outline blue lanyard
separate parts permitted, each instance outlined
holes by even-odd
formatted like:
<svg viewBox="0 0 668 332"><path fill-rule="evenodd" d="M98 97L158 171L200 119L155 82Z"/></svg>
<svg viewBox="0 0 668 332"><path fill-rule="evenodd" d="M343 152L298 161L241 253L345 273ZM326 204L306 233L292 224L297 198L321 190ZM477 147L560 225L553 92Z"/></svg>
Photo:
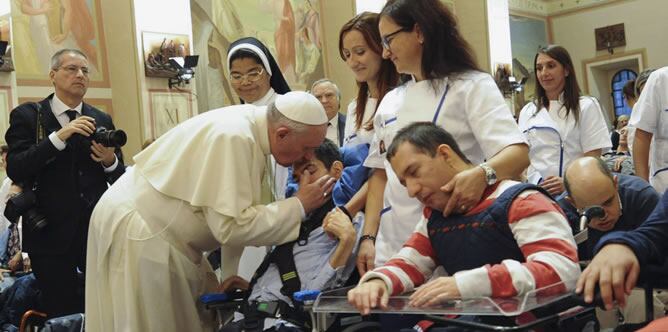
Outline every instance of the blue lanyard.
<svg viewBox="0 0 668 332"><path fill-rule="evenodd" d="M435 111L435 114L432 121L435 124L437 120L439 115L446 96L448 92L449 88L449 84L447 84L445 88L445 90L443 94Z"/></svg>

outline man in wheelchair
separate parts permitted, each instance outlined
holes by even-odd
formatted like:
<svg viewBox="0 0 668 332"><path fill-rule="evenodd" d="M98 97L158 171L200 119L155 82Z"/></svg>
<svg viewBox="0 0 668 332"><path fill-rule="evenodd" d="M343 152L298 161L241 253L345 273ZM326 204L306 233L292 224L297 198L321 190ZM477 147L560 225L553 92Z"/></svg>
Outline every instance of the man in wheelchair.
<svg viewBox="0 0 668 332"><path fill-rule="evenodd" d="M599 289L601 299L607 310L613 309L613 302L622 307L627 306L628 297L643 271L645 278L657 286L662 287L668 283L667 271L654 272L650 275L645 270L652 265L665 266L665 258L668 251L668 194L664 193L652 214L637 229L626 232L615 232L605 235L599 242L594 250L596 254L591 262L583 272L577 283L576 291L583 294L586 302L591 303L594 299L597 287ZM668 331L668 318L660 318L649 325L641 331Z"/></svg>
<svg viewBox="0 0 668 332"><path fill-rule="evenodd" d="M575 233L583 232L575 237L578 242L578 255L581 261L588 261L592 259L594 252L594 248L603 235L616 231L627 231L635 229L642 224L652 212L660 200L660 196L650 184L638 177L619 174L612 174L601 159L592 157L583 157L573 161L566 169L564 175L564 181L566 192L558 197L557 201L564 211ZM645 295L643 289L635 289L630 299L632 305L626 307L608 311L598 310L597 316L602 328L611 328L624 323L639 323L645 320ZM580 216L599 207L600 216L591 216L585 228L586 232L580 229ZM654 295L654 317L664 316L663 303Z"/></svg>
<svg viewBox="0 0 668 332"><path fill-rule="evenodd" d="M363 275L358 286L348 292L348 300L363 314L368 314L372 308L387 308L389 296L417 290L410 298L409 306L426 307L448 299L484 297L511 297L563 281L568 289L572 289L580 273L576 245L569 225L559 206L539 187L508 180L504 180L486 188L481 201L464 215L443 216L442 211L450 197L440 189L458 173L474 168L462 153L451 135L441 128L430 123L415 123L399 130L388 151L387 157L400 180L406 187L410 196L417 198L427 207L413 234L398 253L385 264ZM438 265L444 267L450 276L436 278L427 282Z"/></svg>
<svg viewBox="0 0 668 332"><path fill-rule="evenodd" d="M300 308L300 304L293 300L293 293L302 290L323 290L342 286L354 270L354 258L353 253L357 243L358 233L361 226L361 218L352 218L344 207L334 204L338 199L331 199L304 219L298 240L277 246L265 257L248 285L238 275L223 282L223 288L233 285L248 289L250 295L241 308L243 319L225 325L221 331L261 331L265 326L274 331L301 331L310 327L310 316ZM343 159L338 147L331 141L326 138L322 145L314 151L315 158L311 160L303 160L293 165L293 177L300 184L309 183L327 174L340 181L344 172ZM358 176L346 173L346 187L360 187L367 175ZM341 197L337 189L342 186L336 186L331 196ZM363 169L357 169L356 172L368 172ZM365 159L362 154L359 163ZM348 151L354 153L360 151Z"/></svg>

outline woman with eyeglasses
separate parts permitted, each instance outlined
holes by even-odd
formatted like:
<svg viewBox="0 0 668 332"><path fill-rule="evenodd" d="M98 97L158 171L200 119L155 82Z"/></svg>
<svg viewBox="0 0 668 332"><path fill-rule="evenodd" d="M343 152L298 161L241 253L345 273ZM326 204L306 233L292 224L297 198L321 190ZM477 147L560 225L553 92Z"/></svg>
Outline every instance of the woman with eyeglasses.
<svg viewBox="0 0 668 332"><path fill-rule="evenodd" d="M227 57L227 61L230 81L233 88L240 98L242 103L249 103L255 105L267 105L275 100L277 94L284 94L290 91L288 84L284 78L280 69L274 58L266 46L262 42L255 38L251 37L246 37L234 41L230 46Z"/></svg>
<svg viewBox="0 0 668 332"><path fill-rule="evenodd" d="M612 146L607 126L600 106L597 100L588 96L582 96L576 79L575 70L570 56L566 49L557 45L551 45L539 49L534 60L534 67L536 83L534 101L523 108L519 118L519 125L529 144L529 152L531 163L527 173L528 181L539 185L553 195L558 195L564 192L563 173L571 161L583 156L601 157L601 151Z"/></svg>
<svg viewBox="0 0 668 332"><path fill-rule="evenodd" d="M409 197L407 190L399 181L386 159L386 151L398 130L413 122L422 121L434 122L452 134L468 159L478 166L457 175L441 189L451 195L442 213L446 215L453 213L463 214L478 205L486 188L493 185L499 180L517 177L529 164L527 147L507 105L490 75L480 71L469 46L459 32L454 15L438 0L389 0L380 13L379 28L383 49L382 57L391 60L399 72L407 77L403 84L387 94L380 104L374 120L375 135L365 165L376 169L369 180L366 216L380 214L380 224L369 219L365 221L365 242L373 243L377 228L375 264L369 258L361 272L382 264L400 249L421 217L423 207L416 198ZM381 207L378 211L370 210L376 206Z"/></svg>

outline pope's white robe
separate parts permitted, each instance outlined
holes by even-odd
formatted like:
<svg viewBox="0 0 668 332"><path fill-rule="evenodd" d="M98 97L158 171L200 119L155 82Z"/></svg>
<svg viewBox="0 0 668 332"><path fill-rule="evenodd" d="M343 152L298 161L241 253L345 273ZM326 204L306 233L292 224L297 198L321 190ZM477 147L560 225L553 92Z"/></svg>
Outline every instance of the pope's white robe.
<svg viewBox="0 0 668 332"><path fill-rule="evenodd" d="M134 158L136 165L122 176L101 198L92 215L88 240L86 284L86 331L200 331L213 329L213 318L198 301L199 296L214 289L217 280L202 253L223 244L223 277L235 274L239 257L245 245L263 246L284 243L297 238L302 208L296 197L261 206L261 180L266 166L266 156L270 153L266 119L266 108L249 105L239 105L211 111L190 119L171 130Z"/></svg>

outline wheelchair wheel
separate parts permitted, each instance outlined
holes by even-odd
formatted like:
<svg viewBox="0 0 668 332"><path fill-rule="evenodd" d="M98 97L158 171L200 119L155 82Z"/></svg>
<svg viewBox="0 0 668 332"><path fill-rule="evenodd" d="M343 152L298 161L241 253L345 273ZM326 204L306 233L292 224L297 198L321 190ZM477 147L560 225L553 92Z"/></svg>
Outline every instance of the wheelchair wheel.
<svg viewBox="0 0 668 332"><path fill-rule="evenodd" d="M377 332L381 331L381 327L380 324L381 323L368 321L369 322L361 322L347 327L340 332L356 332L360 331L369 332Z"/></svg>

